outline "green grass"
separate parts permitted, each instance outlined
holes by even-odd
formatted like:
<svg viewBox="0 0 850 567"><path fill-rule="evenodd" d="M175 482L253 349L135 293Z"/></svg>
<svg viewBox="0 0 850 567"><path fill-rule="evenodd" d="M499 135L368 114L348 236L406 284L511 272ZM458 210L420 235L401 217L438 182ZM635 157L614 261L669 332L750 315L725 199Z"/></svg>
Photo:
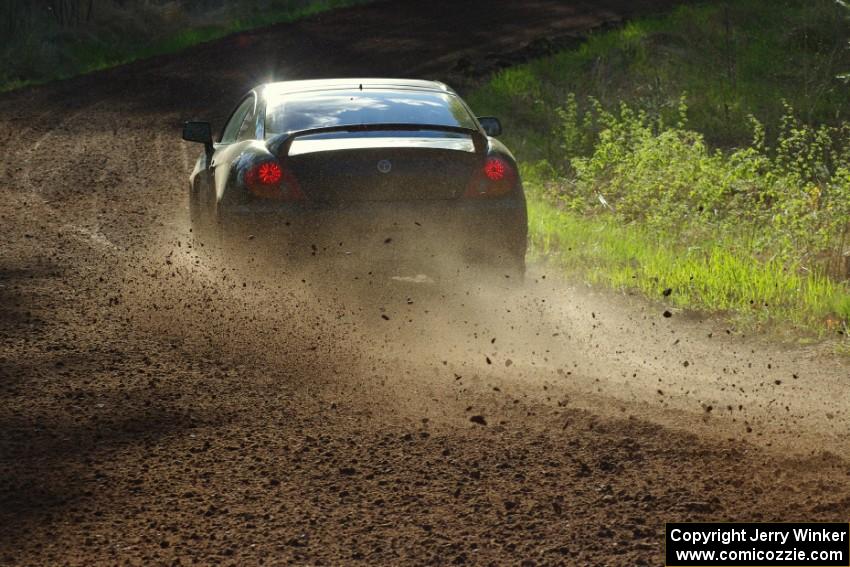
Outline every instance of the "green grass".
<svg viewBox="0 0 850 567"><path fill-rule="evenodd" d="M221 17L220 21L195 23L190 16L177 17L159 14L154 6L146 5L144 14L134 14L132 4L112 23L108 17L76 30L56 29L51 22L43 22L44 28L11 42L0 54L0 92L4 92L88 73L159 55L178 52L189 47L247 30L296 20L332 9L364 3L371 0L322 0L311 2L282 2L283 7L239 11L247 15L236 19ZM244 0L239 6L251 6L250 0Z"/></svg>
<svg viewBox="0 0 850 567"><path fill-rule="evenodd" d="M823 276L805 275L779 261L754 262L749 243L714 241L704 241L701 246L670 245L659 234L637 224L624 225L609 217L589 218L558 208L533 194L529 202L531 245L531 256L557 266L566 273L581 278L590 283L619 289L640 291L650 298L661 300L665 289L673 290L665 302L680 308L726 313L734 320L747 326L771 327L777 323L790 324L803 333L844 330L845 321L850 320L850 296L845 286Z"/></svg>
<svg viewBox="0 0 850 567"><path fill-rule="evenodd" d="M521 162L529 194L532 252L585 281L660 298L662 289L674 289L668 301L678 307L723 313L737 321L773 329L787 327L821 336L847 329L850 319L850 292L847 256L850 250L850 92L838 76L850 68L848 15L833 0L740 0L683 6L664 16L635 20L621 29L594 35L581 47L502 71L467 97L478 113L502 116L508 142Z"/></svg>

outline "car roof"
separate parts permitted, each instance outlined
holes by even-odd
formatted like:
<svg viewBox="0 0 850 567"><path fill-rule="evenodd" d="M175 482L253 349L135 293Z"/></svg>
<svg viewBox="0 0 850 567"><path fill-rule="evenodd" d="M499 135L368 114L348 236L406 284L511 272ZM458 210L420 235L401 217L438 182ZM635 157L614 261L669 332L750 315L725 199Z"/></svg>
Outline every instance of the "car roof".
<svg viewBox="0 0 850 567"><path fill-rule="evenodd" d="M267 95L276 96L307 92L316 92L338 90L413 90L437 92L456 94L450 87L443 83L436 81L409 79L375 78L350 78L346 79L328 79L287 81L267 83L257 88Z"/></svg>

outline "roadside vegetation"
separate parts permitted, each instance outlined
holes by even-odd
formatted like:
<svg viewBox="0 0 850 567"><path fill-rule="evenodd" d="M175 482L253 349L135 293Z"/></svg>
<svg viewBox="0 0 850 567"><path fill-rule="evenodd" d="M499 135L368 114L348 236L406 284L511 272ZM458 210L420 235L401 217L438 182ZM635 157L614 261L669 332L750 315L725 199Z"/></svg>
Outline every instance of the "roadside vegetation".
<svg viewBox="0 0 850 567"><path fill-rule="evenodd" d="M477 112L502 116L507 138L522 163L530 199L532 250L587 281L625 290L637 290L683 308L725 312L748 327L793 328L808 334L847 333L850 317L850 86L839 77L850 68L848 9L833 0L738 0L684 5L668 15L634 21L623 28L594 35L580 47L500 72L468 98Z"/></svg>
<svg viewBox="0 0 850 567"><path fill-rule="evenodd" d="M240 31L293 20L318 12L366 1L358 0L155 0L136 1L116 0L6 0L0 3L0 31L3 35L3 42L0 46L0 92L81 74L157 55L173 52Z"/></svg>

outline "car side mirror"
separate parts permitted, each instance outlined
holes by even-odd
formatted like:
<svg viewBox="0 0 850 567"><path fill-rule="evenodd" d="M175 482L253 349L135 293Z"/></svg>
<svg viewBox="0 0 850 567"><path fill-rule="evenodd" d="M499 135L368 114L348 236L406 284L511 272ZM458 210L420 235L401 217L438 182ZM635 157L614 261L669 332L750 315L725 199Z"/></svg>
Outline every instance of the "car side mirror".
<svg viewBox="0 0 850 567"><path fill-rule="evenodd" d="M489 136L496 137L502 134L502 126L500 121L497 117L487 116L485 117L479 117L478 120L485 132Z"/></svg>
<svg viewBox="0 0 850 567"><path fill-rule="evenodd" d="M205 148L208 153L212 152L213 145L211 124L208 122L201 122L189 121L184 123L182 135L183 140L200 143L204 144Z"/></svg>

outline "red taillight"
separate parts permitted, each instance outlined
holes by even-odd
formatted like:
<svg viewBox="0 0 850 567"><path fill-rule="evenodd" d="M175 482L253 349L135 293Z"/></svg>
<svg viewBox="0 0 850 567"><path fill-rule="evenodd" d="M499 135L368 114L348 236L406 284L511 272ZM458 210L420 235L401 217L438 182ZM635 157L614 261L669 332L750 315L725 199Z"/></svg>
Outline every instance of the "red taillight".
<svg viewBox="0 0 850 567"><path fill-rule="evenodd" d="M282 177L282 172L280 166L275 163L270 162L268 163L260 164L256 169L256 178L262 185L271 185L279 183Z"/></svg>
<svg viewBox="0 0 850 567"><path fill-rule="evenodd" d="M516 172L511 164L501 158L495 157L489 157L480 171L473 176L468 189L466 193L466 197L492 197L504 195L512 190L516 184L517 178Z"/></svg>
<svg viewBox="0 0 850 567"><path fill-rule="evenodd" d="M505 172L506 168L505 164L501 159L491 158L486 163L484 169L485 174L491 181L501 181L505 176Z"/></svg>
<svg viewBox="0 0 850 567"><path fill-rule="evenodd" d="M304 196L294 175L275 161L267 161L253 166L245 173L245 185L255 196L266 199L285 200L289 201L296 200L302 200Z"/></svg>

